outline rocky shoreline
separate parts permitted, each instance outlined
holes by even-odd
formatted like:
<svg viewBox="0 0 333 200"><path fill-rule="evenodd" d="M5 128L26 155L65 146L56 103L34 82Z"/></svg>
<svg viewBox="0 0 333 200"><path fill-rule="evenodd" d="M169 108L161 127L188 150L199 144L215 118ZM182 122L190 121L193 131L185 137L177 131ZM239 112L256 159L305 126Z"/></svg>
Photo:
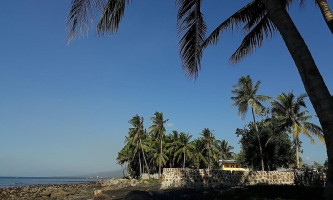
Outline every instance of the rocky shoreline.
<svg viewBox="0 0 333 200"><path fill-rule="evenodd" d="M103 198L108 199L119 198L123 197L123 194L119 195L114 191L123 189L127 190L136 189L149 188L150 185L156 185L156 182L152 183L147 180L143 180L139 181L135 179L112 179L107 181L101 182L94 182L74 184L41 185L22 187L9 188L3 189L0 188L0 200L30 200L62 199L67 200L71 199L79 200L96 199L100 199L105 194L109 194L109 196ZM160 188L157 185L155 189Z"/></svg>
<svg viewBox="0 0 333 200"><path fill-rule="evenodd" d="M67 197L71 197L70 199L74 199L77 197L86 196L94 190L101 188L101 184L96 182L89 182L91 183L69 184L46 185L29 186L25 187L19 187L4 189L0 189L0 200L4 200L33 199L39 200L40 199L68 199Z"/></svg>

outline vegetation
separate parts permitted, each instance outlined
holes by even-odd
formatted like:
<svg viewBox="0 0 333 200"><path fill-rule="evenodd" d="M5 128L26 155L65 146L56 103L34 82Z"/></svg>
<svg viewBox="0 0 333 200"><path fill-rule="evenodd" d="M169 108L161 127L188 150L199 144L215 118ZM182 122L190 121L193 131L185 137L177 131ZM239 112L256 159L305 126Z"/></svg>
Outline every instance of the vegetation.
<svg viewBox="0 0 333 200"><path fill-rule="evenodd" d="M304 94L300 95L296 100L294 94L291 92L287 94L283 93L277 96L277 101L272 101L272 120L275 125L281 130L286 130L292 134L296 150L296 165L298 169L300 167L299 160L299 149L300 143L299 136L302 132L306 136L310 138L312 144L315 144L315 139L314 141L313 136L318 138L324 145L325 143L322 128L308 121L314 117L313 115L307 115L308 111L307 110L301 111L302 107L306 108L306 105L303 99L307 96Z"/></svg>
<svg viewBox="0 0 333 200"><path fill-rule="evenodd" d="M158 161L159 165L159 175L161 175L161 173L162 161L165 165L165 156L163 156L163 139L166 131L164 125L168 120L164 120L163 115L163 113L159 112L155 112L154 117L151 117L151 120L153 123L149 129L149 131L153 136L155 139L155 140L160 142L160 149Z"/></svg>
<svg viewBox="0 0 333 200"><path fill-rule="evenodd" d="M253 85L252 80L249 76L245 77L241 77L238 81L238 84L234 86L234 90L231 92L237 96L230 98L236 102L231 106L237 106L238 108L238 113L241 117L243 120L248 110L249 105L250 106L252 114L254 124L257 134L258 143L259 149L260 154L261 166L262 171L264 171L264 163L261 143L260 140L259 132L256 121L255 114L259 115L260 114L265 110L265 108L261 103L262 101L266 101L270 100L270 97L263 95L258 95L256 94L258 90L261 83L260 81L257 82L253 88Z"/></svg>
<svg viewBox="0 0 333 200"><path fill-rule="evenodd" d="M136 114L129 122L132 126L125 140L125 145L122 150L118 153L117 162L122 165L127 164L129 172L134 176L140 176L144 171L148 173L161 173L162 167L179 168L219 168L218 160L223 159L236 158L242 165L257 170L274 170L280 167L290 168L291 167L300 167L300 157L299 155L301 143L299 136L302 133L310 138L312 144L316 143L313 137L317 138L325 144L321 127L318 126L308 121L315 116L309 115L307 110L301 110L306 107L304 100L307 96L303 94L296 98L292 92L287 94L283 93L277 96L275 101L268 96L256 94L259 88L260 80L253 86L250 76L240 78L232 91L236 96L232 97L235 102L232 106L237 106L239 114L243 120L250 106L253 119L245 128L236 130L236 135L240 137L241 151L238 155L233 154L232 149L225 140L217 140L213 132L208 128L204 128L201 133L199 138L192 140L192 135L183 132L179 133L175 130L166 135L166 130L164 126L168 119L165 120L162 112L155 112L153 117L151 117L152 124L149 128L149 132L146 132L143 125L144 119ZM266 108L261 102L270 100L271 107ZM255 116L262 118L258 123ZM291 133L293 140L287 134Z"/></svg>
<svg viewBox="0 0 333 200"><path fill-rule="evenodd" d="M165 135L165 128L161 126L168 120L163 120L163 113L157 111L151 119L153 123L149 129L149 132L144 131L143 122L143 117L136 115L128 122L134 127L129 129L128 136L126 135L125 144L118 154L117 162L122 165L126 164L129 172L133 177L139 177L144 172L155 173L160 171L163 166L178 168L207 168L218 167L218 163L219 159L232 159L232 147L224 140L217 140L211 130L207 128L203 129L200 137L194 140L191 140L193 136L188 133L173 131L172 133ZM164 134L161 134L163 129Z"/></svg>
<svg viewBox="0 0 333 200"><path fill-rule="evenodd" d="M287 133L281 133L277 134L273 128L273 127L264 125L264 122L259 122L257 126L259 130L257 131L253 123L251 123L242 129L237 129L236 132L237 137L241 137L239 142L241 145L241 152L238 154L237 159L242 165L256 170L261 169L261 157L264 159L265 164L264 169L270 171L275 170L280 167L288 168L295 166L295 150L294 146ZM263 154L261 155L259 149L258 141L257 138L260 134L260 141L263 148ZM267 143L268 139L271 142ZM275 139L269 139L273 137Z"/></svg>
<svg viewBox="0 0 333 200"><path fill-rule="evenodd" d="M279 32L291 55L298 70L304 86L321 124L327 148L329 168L327 175L328 181L327 198L333 198L333 144L333 102L332 97L323 79L307 45L299 32L292 19L287 11L293 0L281 0L277 1L267 0L253 0L238 11L225 21L220 24L210 35L206 37L206 33L207 27L203 19L203 14L201 11L201 6L202 0L176 0L178 7L178 27L181 37L179 44L183 68L187 74L191 77L197 78L199 72L201 67L201 61L203 49L211 44L216 44L219 40L222 31L230 27L233 28L245 23L243 30L247 33L240 46L236 51L231 58L231 62L237 62L241 60L246 56L252 53L254 49L261 46L265 37L270 38L274 33ZM70 27L69 39L73 39L77 33L82 33L84 29L89 27L89 22L94 11L99 11L102 13L99 21L97 25L97 33L100 35L107 33L113 34L117 32L126 7L132 1L118 0L72 0L72 5L67 18L67 22ZM328 27L332 28L332 14L326 1L324 0L316 0L321 10ZM161 150L159 163L161 167L163 156Z"/></svg>

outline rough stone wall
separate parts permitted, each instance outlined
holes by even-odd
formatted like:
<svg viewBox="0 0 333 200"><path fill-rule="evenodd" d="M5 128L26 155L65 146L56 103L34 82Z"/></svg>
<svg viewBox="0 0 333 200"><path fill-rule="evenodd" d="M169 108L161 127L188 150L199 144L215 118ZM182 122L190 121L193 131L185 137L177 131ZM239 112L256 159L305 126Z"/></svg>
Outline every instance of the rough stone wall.
<svg viewBox="0 0 333 200"><path fill-rule="evenodd" d="M153 174L143 173L142 172L141 179L145 180L148 179L153 179L158 180L159 178L159 174L157 173Z"/></svg>
<svg viewBox="0 0 333 200"><path fill-rule="evenodd" d="M294 176L293 172L282 172L272 171L268 172L254 171L249 172L247 171L238 171L218 170L196 169L163 168L162 183L161 188L178 187L186 187L190 188L197 187L212 187L216 188L226 186L248 185L263 184L294 184Z"/></svg>

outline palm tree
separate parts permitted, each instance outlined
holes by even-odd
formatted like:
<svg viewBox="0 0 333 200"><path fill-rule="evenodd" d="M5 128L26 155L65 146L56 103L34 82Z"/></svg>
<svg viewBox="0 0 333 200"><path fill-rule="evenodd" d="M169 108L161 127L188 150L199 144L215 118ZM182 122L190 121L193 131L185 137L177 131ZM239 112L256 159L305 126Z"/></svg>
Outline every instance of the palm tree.
<svg viewBox="0 0 333 200"><path fill-rule="evenodd" d="M178 162L182 157L183 159L183 168L187 167L186 166L186 157L187 155L188 159L192 159L195 152L195 145L191 142L190 141L192 137L191 135L181 132L179 136L178 140L175 141L174 144L177 150L176 151L174 154L175 159L177 156L178 158Z"/></svg>
<svg viewBox="0 0 333 200"><path fill-rule="evenodd" d="M329 145L333 142L333 102L332 97L304 40L297 29L293 21L289 15L286 9L292 1L288 0L275 1L269 0L253 0L238 11L225 21L220 24L206 39L203 44L203 48L209 45L218 43L222 31L231 28L237 27L241 24L245 24L243 30L248 33L244 38L240 46L232 56L230 61L235 63L240 61L245 57L253 52L256 47L261 47L264 39L271 37L277 31L280 33L292 57L300 75L304 86L318 117L323 130L325 141L327 145L327 154L329 163L333 163L333 145ZM333 167L329 167L327 175L328 179L325 194L327 199L333 198ZM331 13L326 9L324 14ZM193 77L197 73L192 73ZM187 23L182 26L186 27Z"/></svg>
<svg viewBox="0 0 333 200"><path fill-rule="evenodd" d="M333 146L329 144L333 142L333 102L332 97L323 79L305 42L288 13L286 9L293 0L253 0L229 18L229 22L220 24L205 41L204 36L207 28L203 20L203 16L201 10L201 0L176 0L178 7L178 29L181 36L180 48L183 70L191 77L197 78L201 66L200 62L202 55L202 48L208 45L217 43L221 32L229 27L235 27L242 23L246 24L243 30L248 32L241 45L237 50L239 55L233 55L234 61L237 62L252 52L256 47L260 47L264 38L271 37L276 30L280 33L293 59L301 77L304 86L321 124L327 146L328 163L333 167ZM71 8L67 18L67 24L70 28L69 37L69 41L79 34L83 34L85 29L88 32L90 20L96 10L103 12L97 26L97 33L100 35L107 33L113 34L117 32L126 7L131 1L123 0L72 0ZM333 198L333 168L329 167L327 175L328 179L327 183L327 198Z"/></svg>
<svg viewBox="0 0 333 200"><path fill-rule="evenodd" d="M167 163L169 159L168 154L168 150L165 146L164 144L162 147L162 151L160 149L160 142L158 138L157 139L152 137L151 137L149 142L148 143L149 148L150 150L148 158L150 167L150 169L154 169L152 171L158 172L160 164L162 165L160 166L165 166ZM161 151L162 152L162 156L161 153Z"/></svg>
<svg viewBox="0 0 333 200"><path fill-rule="evenodd" d="M223 141L218 141L217 151L218 150L220 152L222 160L223 159L231 159L233 156L233 152L230 151L233 149L234 149L234 147L227 144L229 143L225 140L221 140Z"/></svg>
<svg viewBox="0 0 333 200"><path fill-rule="evenodd" d="M135 115L128 123L132 125L135 128L130 128L130 133L132 133L132 138L133 136L132 142L135 143L138 141L139 142L142 153L147 171L149 175L150 173L146 158L144 151L144 148L142 143L142 139L146 136L143 125L144 120L143 117L139 117L138 115Z"/></svg>
<svg viewBox="0 0 333 200"><path fill-rule="evenodd" d="M175 159L176 159L174 155L177 150L177 143L176 143L179 139L179 133L176 130L172 131L172 134L168 134L165 138L166 147L168 147L167 153L168 151L169 162L170 168L175 167Z"/></svg>
<svg viewBox="0 0 333 200"><path fill-rule="evenodd" d="M270 97L263 95L258 95L256 94L258 90L261 83L260 81L257 81L256 85L253 87L252 79L251 79L249 75L246 77L242 77L238 80L238 84L233 86L234 90L231 92L237 96L230 98L236 102L231 106L237 106L238 108L238 113L241 117L241 119L244 119L246 114L248 110L250 104L254 124L257 132L257 136L258 140L259 148L261 159L261 163L262 171L264 171L264 164L263 157L262 148L260 140L259 131L256 123L255 112L258 116L264 109L264 107L261 103L262 101L266 101L270 99Z"/></svg>
<svg viewBox="0 0 333 200"><path fill-rule="evenodd" d="M118 155L116 159L118 164L122 166L126 164L127 162L127 166L131 159L130 157L129 148L129 144L126 145L122 148L120 152L118 152ZM123 175L125 176L124 170L125 166L123 169ZM127 168L128 170L128 167Z"/></svg>
<svg viewBox="0 0 333 200"><path fill-rule="evenodd" d="M161 175L161 168L163 156L162 155L163 151L162 147L163 143L163 138L165 134L166 131L164 125L168 120L169 119L164 120L162 112L156 112L154 113L155 117L151 117L151 119L152 123L153 123L149 129L149 132L153 133L156 136L154 137L160 141L160 150L159 167L159 175Z"/></svg>
<svg viewBox="0 0 333 200"><path fill-rule="evenodd" d="M296 149L296 165L299 169L299 144L300 146L299 136L302 132L306 136L310 138L312 144L316 144L312 136L319 138L318 139L325 144L322 130L319 126L307 121L315 116L311 115L305 115L309 112L307 110L301 111L302 107L306 108L306 103L305 105L304 98L308 96L305 94L300 95L295 101L295 95L291 92L287 94L283 93L277 96L277 101L272 101L272 116L275 121L277 125L283 129L291 129L291 131L295 145Z"/></svg>
<svg viewBox="0 0 333 200"><path fill-rule="evenodd" d="M328 27L332 33L333 35L333 15L326 0L317 0L315 1L316 3L319 7L323 16ZM304 0L301 1L302 4L302 1L306 1Z"/></svg>
<svg viewBox="0 0 333 200"><path fill-rule="evenodd" d="M204 147L203 151L205 151L208 157L208 169L211 169L212 164L211 160L212 156L214 160L217 161L218 161L218 158L216 154L218 153L217 148L216 150L217 143L215 139L215 137L211 130L209 128L204 128L201 134L202 136L202 141L204 145Z"/></svg>
<svg viewBox="0 0 333 200"><path fill-rule="evenodd" d="M205 166L207 162L207 161L204 155L203 156L203 151L205 147L205 145L202 138L198 138L194 140L193 143L194 144L196 148L195 149L195 153L192 159L193 161L193 165L197 167L198 170L201 166Z"/></svg>

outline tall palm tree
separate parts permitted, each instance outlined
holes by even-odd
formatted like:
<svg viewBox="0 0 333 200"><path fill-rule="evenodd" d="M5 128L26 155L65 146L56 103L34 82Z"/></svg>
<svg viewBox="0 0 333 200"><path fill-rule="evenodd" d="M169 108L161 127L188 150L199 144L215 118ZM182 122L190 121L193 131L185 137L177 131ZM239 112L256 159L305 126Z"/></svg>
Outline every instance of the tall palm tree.
<svg viewBox="0 0 333 200"><path fill-rule="evenodd" d="M130 128L130 131L132 134L133 139L132 140L133 143L139 142L142 153L147 171L149 175L150 173L150 171L147 162L145 154L144 149L142 142L142 139L146 137L146 136L143 125L144 121L143 117L141 117L137 115L135 115L128 123L132 125L135 128Z"/></svg>
<svg viewBox="0 0 333 200"><path fill-rule="evenodd" d="M193 143L194 144L196 148L195 149L195 153L192 159L193 161L193 165L197 167L198 170L201 166L205 166L207 162L207 161L203 153L203 151L205 147L205 145L202 138L198 138L194 140Z"/></svg>
<svg viewBox="0 0 333 200"><path fill-rule="evenodd" d="M178 140L175 141L174 144L177 150L176 151L174 154L175 159L176 158L178 157L178 161L182 159L180 158L183 158L183 168L187 167L186 166L186 156L188 159L192 159L195 152L195 145L190 141L192 137L192 136L183 132L181 132L179 136Z"/></svg>
<svg viewBox="0 0 333 200"><path fill-rule="evenodd" d="M253 0L235 13L229 18L220 24L206 39L203 44L203 48L209 45L218 43L221 34L225 29L237 27L241 24L245 24L243 29L247 34L244 38L240 46L231 57L231 62L238 62L248 55L252 53L257 47L261 47L263 42L264 38L270 38L277 30L281 35L292 57L300 75L304 86L318 117L323 130L325 141L327 145L327 153L329 166L327 175L328 179L325 191L325 195L327 199L333 198L333 145L329 145L333 143L333 100L331 95L306 44L296 27L287 10L288 7L292 1L288 0L273 1L271 0ZM329 13L326 8L326 13ZM194 72L192 75L196 75Z"/></svg>
<svg viewBox="0 0 333 200"><path fill-rule="evenodd" d="M233 154L234 153L230 150L234 149L234 147L227 144L229 143L225 140L221 140L223 141L218 141L217 151L218 150L220 152L222 160L223 159L231 159Z"/></svg>
<svg viewBox="0 0 333 200"><path fill-rule="evenodd" d="M324 19L325 19L325 21L332 34L333 34L333 14L326 0L315 0L316 3L319 7ZM306 0L301 0L301 4L302 3Z"/></svg>
<svg viewBox="0 0 333 200"><path fill-rule="evenodd" d="M166 147L168 147L168 150L167 150L169 158L169 162L170 168L175 167L175 161L176 159L174 155L177 150L177 142L179 139L179 135L178 131L174 130L173 132L172 130L172 134L168 134L165 138Z"/></svg>
<svg viewBox="0 0 333 200"><path fill-rule="evenodd" d="M202 136L202 141L204 145L204 147L203 151L205 151L208 157L208 169L211 169L212 164L211 159L212 158L216 161L218 161L218 155L217 157L218 152L216 148L217 144L215 137L213 133L209 128L204 128L201 134Z"/></svg>
<svg viewBox="0 0 333 200"><path fill-rule="evenodd" d="M152 119L150 119L152 122L153 123L149 129L149 132L153 133L155 136L160 142L160 150L159 167L159 175L161 175L161 168L163 156L162 155L163 151L162 147L163 143L163 138L165 134L166 130L164 126L164 125L168 120L169 119L164 120L162 112L155 112L154 115L156 115L150 118Z"/></svg>
<svg viewBox="0 0 333 200"><path fill-rule="evenodd" d="M261 163L262 171L264 171L264 164L263 157L262 148L260 140L259 131L256 122L255 114L259 115L264 109L265 108L261 103L262 101L266 101L270 99L270 97L263 95L257 95L258 90L261 83L262 82L258 81L257 82L254 87L252 81L252 80L249 75L246 77L242 77L238 80L238 84L233 86L234 88L231 92L237 96L233 97L230 98L236 102L231 106L237 106L238 108L238 113L241 117L241 119L244 119L249 107L250 106L252 114L253 120L257 133L259 148L261 159Z"/></svg>
<svg viewBox="0 0 333 200"><path fill-rule="evenodd" d="M166 165L169 159L168 154L169 153L167 148L166 148L164 144L162 147L162 151L160 149L160 140L155 138L151 137L148 145L150 150L149 152L149 156L148 160L150 167L150 169L155 169L151 171L153 171L158 172L159 168L159 165L164 166ZM162 156L161 153L161 151L162 152Z"/></svg>
<svg viewBox="0 0 333 200"><path fill-rule="evenodd" d="M232 57L235 62L240 60L252 52L256 48L261 46L264 38L271 37L276 30L280 33L293 59L301 77L304 86L321 124L327 146L327 151L329 167L327 175L328 179L326 189L328 198L333 198L333 145L329 145L333 142L333 102L332 97L305 42L288 13L287 8L293 0L253 0L229 18L229 22L220 24L205 41L204 34L207 28L203 20L203 16L201 10L201 0L176 0L178 7L178 26L181 37L180 48L183 70L191 77L197 78L200 67L200 62L202 55L202 48L208 45L217 43L221 32L229 27L234 27L244 23L246 24L244 30L248 32L236 54ZM67 24L70 28L69 41L79 34L82 34L89 29L90 20L95 11L101 11L102 13L97 26L97 33L100 35L107 33L113 34L117 32L126 7L132 1L126 0L72 0L71 8L67 18Z"/></svg>
<svg viewBox="0 0 333 200"><path fill-rule="evenodd" d="M129 149L129 144L126 145L122 148L120 152L118 152L118 155L116 159L118 164L122 166L126 164L127 164L127 167L131 159L130 155L131 155L129 150L130 148ZM123 174L125 177L124 171L124 167L123 170ZM127 168L128 170L128 167Z"/></svg>
<svg viewBox="0 0 333 200"><path fill-rule="evenodd" d="M308 110L301 111L302 107L306 108L306 103L305 105L304 99L308 96L305 94L300 95L296 100L294 94L291 92L287 94L283 93L277 96L277 101L272 101L272 116L275 121L277 125L283 129L291 129L291 131L295 145L296 149L296 165L298 169L300 167L299 162L299 143L300 145L299 136L302 132L306 136L310 138L312 144L315 144L315 139L314 141L313 136L318 138L321 142L325 143L321 127L307 121L315 116L311 115L307 115Z"/></svg>

